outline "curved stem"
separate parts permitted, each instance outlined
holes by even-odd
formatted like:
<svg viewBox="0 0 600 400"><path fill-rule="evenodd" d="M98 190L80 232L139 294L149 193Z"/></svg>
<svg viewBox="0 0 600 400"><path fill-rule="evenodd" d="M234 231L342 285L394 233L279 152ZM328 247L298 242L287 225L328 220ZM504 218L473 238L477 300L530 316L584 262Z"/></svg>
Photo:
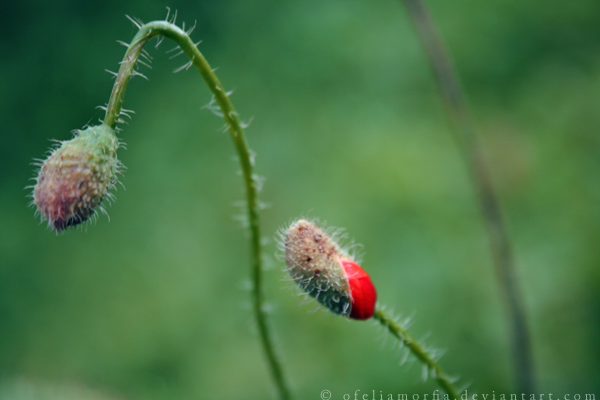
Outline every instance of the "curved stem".
<svg viewBox="0 0 600 400"><path fill-rule="evenodd" d="M527 325L523 297L518 282L513 253L499 199L494 186L490 170L469 115L465 99L456 73L423 0L403 0L427 54L452 127L456 134L459 148L465 159L472 183L476 190L487 232L497 279L508 314L517 390L530 394L535 392L535 377L529 330Z"/></svg>
<svg viewBox="0 0 600 400"><path fill-rule="evenodd" d="M175 25L165 21L155 21L142 25L128 48L118 73L116 79L107 108L104 123L114 128L119 121L124 97L127 86L131 77L137 74L134 69L139 57L142 53L143 47L152 37L160 35L171 39L176 42L185 54L190 58L190 62L199 72L212 93L221 110L234 143L241 166L246 195L248 224L251 235L251 248L253 291L252 297L253 309L264 351L274 380L278 388L281 399L290 399L290 394L282 372L281 365L273 347L270 330L263 307L264 300L262 290L262 262L257 194L258 190L256 177L253 172L253 163L251 154L244 134L242 125L238 115L222 85L206 60L186 33Z"/></svg>
<svg viewBox="0 0 600 400"><path fill-rule="evenodd" d="M442 369L432 356L402 327L388 314L379 307L377 307L374 313L373 318L379 322L383 326L393 335L409 348L413 355L426 365L428 371L446 392L447 392L451 399L460 400L459 394L452 381Z"/></svg>

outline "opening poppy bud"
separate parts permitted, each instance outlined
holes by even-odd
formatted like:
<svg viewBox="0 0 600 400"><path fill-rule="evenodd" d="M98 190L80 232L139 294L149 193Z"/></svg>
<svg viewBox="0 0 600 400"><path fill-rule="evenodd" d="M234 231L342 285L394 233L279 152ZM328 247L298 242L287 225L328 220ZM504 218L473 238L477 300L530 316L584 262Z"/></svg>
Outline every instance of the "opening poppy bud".
<svg viewBox="0 0 600 400"><path fill-rule="evenodd" d="M300 288L334 313L356 319L362 320L371 318L374 312L377 297L375 288L369 276L328 234L311 222L301 219L292 224L284 234L283 242L285 250L285 258L289 272Z"/></svg>
<svg viewBox="0 0 600 400"><path fill-rule="evenodd" d="M119 162L116 156L116 151L119 145L113 129L105 125L100 125L76 131L76 136L71 140L62 142L41 165L34 187L33 201L43 220L47 220L50 226L57 232L64 230L68 227L82 223L91 216L104 198L114 186Z"/></svg>

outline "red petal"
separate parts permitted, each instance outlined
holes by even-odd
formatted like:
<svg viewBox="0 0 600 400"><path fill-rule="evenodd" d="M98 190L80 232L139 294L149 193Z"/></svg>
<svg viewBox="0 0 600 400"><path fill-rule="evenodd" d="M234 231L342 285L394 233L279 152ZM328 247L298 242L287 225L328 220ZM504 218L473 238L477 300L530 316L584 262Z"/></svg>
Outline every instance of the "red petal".
<svg viewBox="0 0 600 400"><path fill-rule="evenodd" d="M350 318L364 320L371 318L374 312L377 296L375 288L368 274L357 264L353 261L348 259L341 259L340 261L348 279L351 293L352 303Z"/></svg>

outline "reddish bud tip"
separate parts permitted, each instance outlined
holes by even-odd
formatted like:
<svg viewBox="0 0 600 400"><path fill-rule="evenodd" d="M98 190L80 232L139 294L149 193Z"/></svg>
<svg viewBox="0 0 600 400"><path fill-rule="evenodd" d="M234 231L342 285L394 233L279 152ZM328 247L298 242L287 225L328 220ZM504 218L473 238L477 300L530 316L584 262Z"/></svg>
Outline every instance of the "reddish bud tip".
<svg viewBox="0 0 600 400"><path fill-rule="evenodd" d="M369 276L358 264L351 260L347 259L341 259L340 261L343 267L350 286L351 300L351 309L350 318L361 320L370 319L373 315L377 298L376 290Z"/></svg>

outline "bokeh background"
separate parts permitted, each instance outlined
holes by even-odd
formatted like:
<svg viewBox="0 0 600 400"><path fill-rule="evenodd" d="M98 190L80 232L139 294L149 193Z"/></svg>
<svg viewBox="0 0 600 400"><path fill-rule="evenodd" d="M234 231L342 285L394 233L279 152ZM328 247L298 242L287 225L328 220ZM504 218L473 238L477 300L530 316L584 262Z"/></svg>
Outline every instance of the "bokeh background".
<svg viewBox="0 0 600 400"><path fill-rule="evenodd" d="M116 40L129 41L136 32L126 14L148 21L166 17L166 5L179 12L178 22L198 23L192 35L228 90L243 119L254 119L246 134L257 157L257 172L267 178L260 198L272 206L261 214L270 262L265 278L276 342L297 399L316 399L327 388L337 400L347 393L422 394L438 389L434 381L421 381L421 367L414 361L399 366L403 353L373 322L347 321L301 303L276 258L275 231L298 216L310 216L346 229L350 237L363 245L363 265L377 286L380 301L404 316L413 316L411 333L446 353L440 363L474 393L514 393L506 323L478 205L417 37L401 3L393 0L224 0L218 1L150 0L87 2L60 0L5 2L0 19L0 122L0 399L267 399L275 394L254 328L248 300L249 246L234 203L244 198L230 137L221 131L223 121L202 108L211 97L196 71L170 73L187 60L168 58L169 42L148 50L154 58L153 70L143 69L150 81L137 78L130 85L124 106L137 112L120 137L128 146L118 154L127 168L115 202L95 224L57 236L34 218L25 187L34 173L30 161L42 157L53 139L69 139L72 131L104 116L95 107L107 102L113 79L104 69L116 70L125 50ZM531 331L540 393L569 394L600 393L600 3L596 0L506 0L499 2L430 0L430 9L460 74L498 186L514 248Z"/></svg>

